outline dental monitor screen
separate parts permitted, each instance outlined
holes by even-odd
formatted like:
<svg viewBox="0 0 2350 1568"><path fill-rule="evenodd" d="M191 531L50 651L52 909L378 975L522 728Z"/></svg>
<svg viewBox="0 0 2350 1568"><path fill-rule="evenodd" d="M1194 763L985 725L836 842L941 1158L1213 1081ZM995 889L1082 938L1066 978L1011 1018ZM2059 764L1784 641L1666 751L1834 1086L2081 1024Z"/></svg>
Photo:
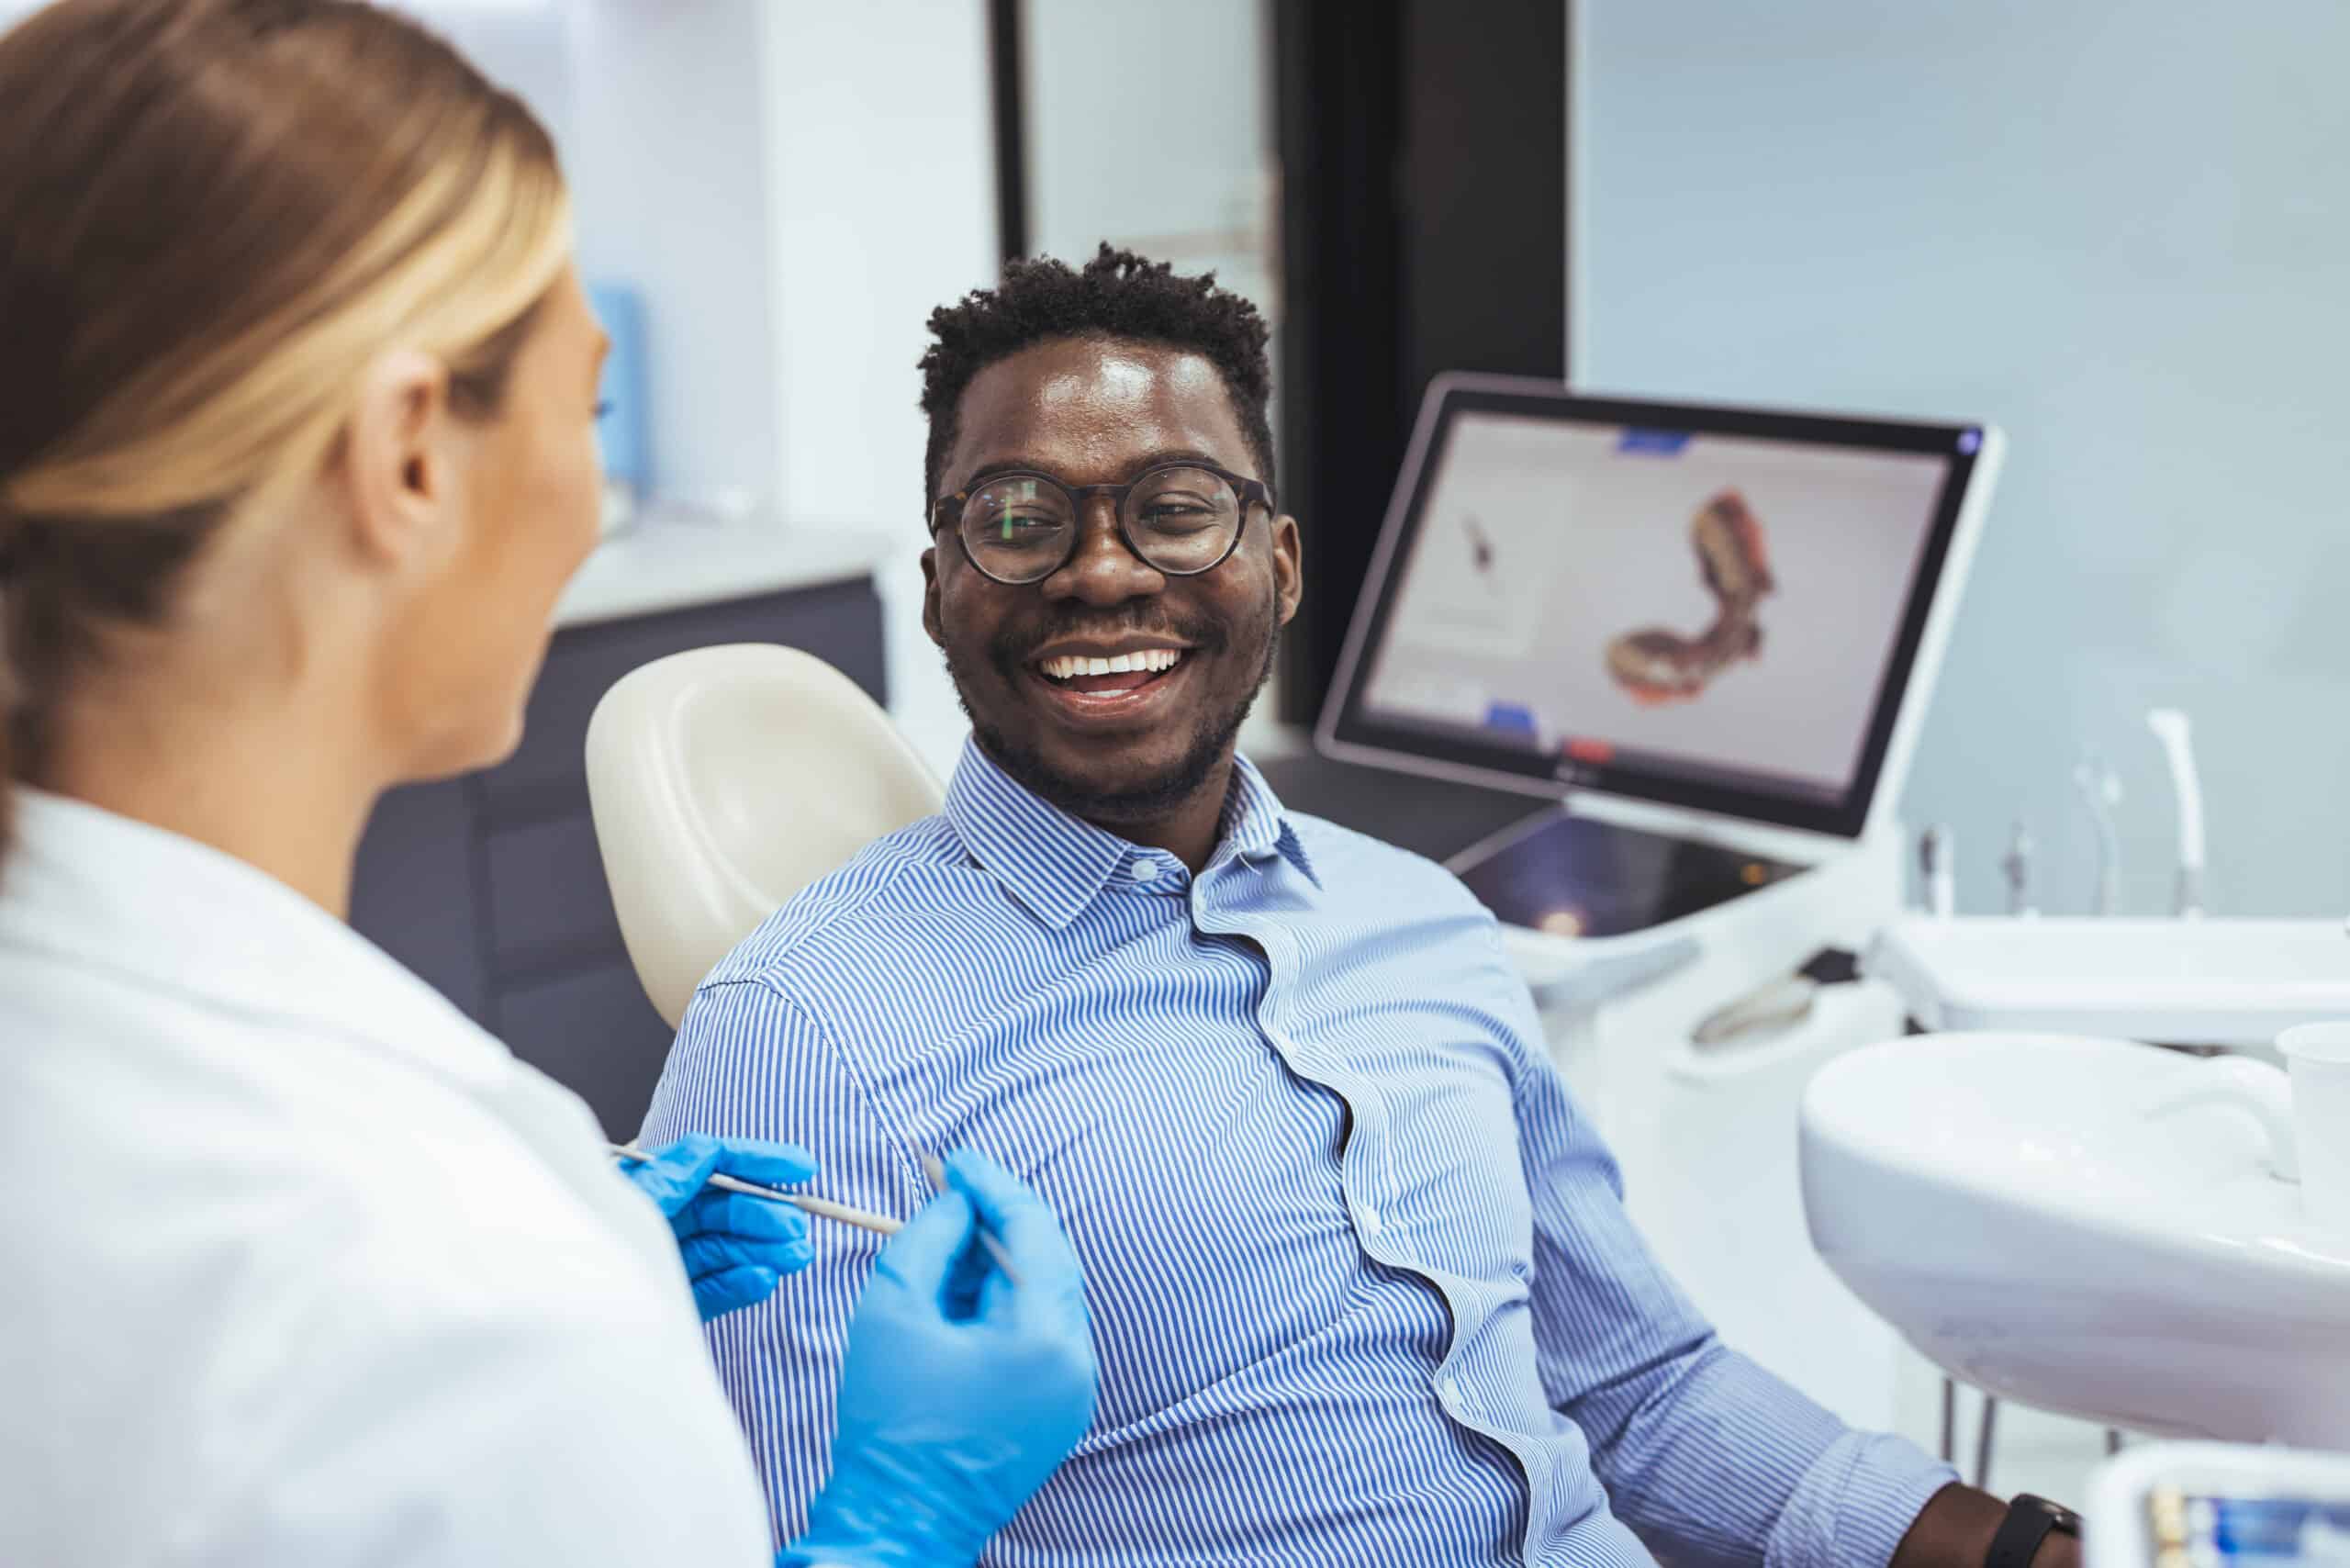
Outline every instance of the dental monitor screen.
<svg viewBox="0 0 2350 1568"><path fill-rule="evenodd" d="M2158 1489L2149 1499L2150 1523L2155 1549L2155 1568L2350 1568L2350 1502L2301 1497L2199 1495L2174 1486Z"/></svg>
<svg viewBox="0 0 2350 1568"><path fill-rule="evenodd" d="M2350 1568L2350 1454L2270 1445L2153 1441L2131 1447L2095 1472L2085 1504L2087 1568Z"/></svg>
<svg viewBox="0 0 2350 1568"><path fill-rule="evenodd" d="M1583 399L1552 387L1461 378L1432 394L1325 734L1341 750L1556 785L1577 784L1850 835L1861 827L1985 434L1979 427L1917 425Z"/></svg>

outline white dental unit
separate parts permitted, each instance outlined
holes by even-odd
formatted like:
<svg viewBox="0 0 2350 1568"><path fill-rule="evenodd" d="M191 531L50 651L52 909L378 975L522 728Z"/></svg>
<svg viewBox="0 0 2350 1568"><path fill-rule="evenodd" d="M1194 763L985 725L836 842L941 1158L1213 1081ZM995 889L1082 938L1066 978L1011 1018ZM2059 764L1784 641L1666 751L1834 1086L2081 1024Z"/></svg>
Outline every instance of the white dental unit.
<svg viewBox="0 0 2350 1568"><path fill-rule="evenodd" d="M1553 1051L1623 1161L1631 1209L1664 1260L1730 1341L1858 1424L1894 1426L1897 1340L1818 1260L1807 1238L1796 1169L1796 1111L1806 1081L1823 1060L1902 1030L1900 1005L1882 985L1813 986L1795 970L1825 947L1859 951L1902 909L1905 858L1893 816L1999 462L1996 429L1585 398L1543 381L1454 375L1427 395L1315 740L1326 757L1543 798L1523 819L1452 858L1452 867L1506 923L1514 954L1544 1002Z"/></svg>

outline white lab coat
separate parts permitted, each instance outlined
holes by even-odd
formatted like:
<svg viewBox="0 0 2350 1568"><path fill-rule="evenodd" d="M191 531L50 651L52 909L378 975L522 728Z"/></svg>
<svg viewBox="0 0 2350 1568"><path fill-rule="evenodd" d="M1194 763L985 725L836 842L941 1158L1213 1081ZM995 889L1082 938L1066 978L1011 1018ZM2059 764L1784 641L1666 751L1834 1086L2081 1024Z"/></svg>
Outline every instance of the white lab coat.
<svg viewBox="0 0 2350 1568"><path fill-rule="evenodd" d="M593 1118L577 1098L528 1067L376 948L283 885L213 849L80 803L18 790L18 846L0 866L0 1564L25 1565L534 1564L744 1568L772 1560L758 1479L707 1357L674 1244L656 1211L610 1169Z"/></svg>

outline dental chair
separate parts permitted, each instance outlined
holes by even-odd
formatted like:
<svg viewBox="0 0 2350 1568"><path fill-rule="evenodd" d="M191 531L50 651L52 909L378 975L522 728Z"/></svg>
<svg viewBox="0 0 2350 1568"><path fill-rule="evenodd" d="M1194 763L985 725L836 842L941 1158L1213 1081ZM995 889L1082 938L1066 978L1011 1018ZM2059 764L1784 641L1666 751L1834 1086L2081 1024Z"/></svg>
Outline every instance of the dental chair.
<svg viewBox="0 0 2350 1568"><path fill-rule="evenodd" d="M645 664L613 685L594 711L586 741L588 781L595 831L629 957L653 1005L674 1029L707 971L799 890L845 863L867 842L939 811L942 787L878 706L850 679L811 655L780 646L744 644L689 650Z"/></svg>

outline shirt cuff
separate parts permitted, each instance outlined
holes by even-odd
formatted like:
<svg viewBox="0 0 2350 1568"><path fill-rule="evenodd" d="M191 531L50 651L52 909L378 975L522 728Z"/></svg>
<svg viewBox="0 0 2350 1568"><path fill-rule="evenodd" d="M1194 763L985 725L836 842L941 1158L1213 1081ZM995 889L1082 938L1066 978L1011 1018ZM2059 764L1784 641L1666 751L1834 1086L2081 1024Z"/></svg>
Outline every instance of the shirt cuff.
<svg viewBox="0 0 2350 1568"><path fill-rule="evenodd" d="M1833 1441L1810 1466L1782 1510L1765 1545L1765 1568L1884 1568L1926 1504L1938 1491L1959 1479L1953 1467L1930 1458L1908 1440L1887 1435L1848 1431Z"/></svg>

